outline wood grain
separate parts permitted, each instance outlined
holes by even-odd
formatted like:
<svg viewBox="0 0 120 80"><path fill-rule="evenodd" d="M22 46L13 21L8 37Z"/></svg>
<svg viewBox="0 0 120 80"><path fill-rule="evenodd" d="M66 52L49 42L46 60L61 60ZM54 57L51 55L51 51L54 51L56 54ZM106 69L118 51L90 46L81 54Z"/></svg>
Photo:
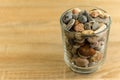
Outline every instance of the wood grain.
<svg viewBox="0 0 120 80"><path fill-rule="evenodd" d="M120 78L120 50L119 52L120 46L120 39L119 34L120 26L119 28L120 22L120 11L119 9L120 5L120 0L62 0L58 1L52 0L6 0L0 0L0 80L42 80L46 79L57 80L57 79L64 80L77 80L75 79L84 80L119 80ZM71 71L65 64L63 58L63 50L61 34L61 30L60 26L59 19L62 13L66 10L72 7L79 7L82 5L92 5L100 7L108 11L112 18L112 22L109 41L107 54L107 58L104 65L101 68L101 69L94 73L90 74L78 74Z"/></svg>

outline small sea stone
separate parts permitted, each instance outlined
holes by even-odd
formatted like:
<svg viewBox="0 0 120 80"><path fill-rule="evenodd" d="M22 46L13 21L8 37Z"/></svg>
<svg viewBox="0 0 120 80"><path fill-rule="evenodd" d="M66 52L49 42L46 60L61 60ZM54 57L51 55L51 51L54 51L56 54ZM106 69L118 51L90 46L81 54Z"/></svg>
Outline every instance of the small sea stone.
<svg viewBox="0 0 120 80"><path fill-rule="evenodd" d="M98 62L102 59L103 55L103 54L98 51L96 51L96 54L90 58L90 62Z"/></svg>
<svg viewBox="0 0 120 80"><path fill-rule="evenodd" d="M98 22L94 22L92 26L92 30L94 30L94 31L98 29L100 26Z"/></svg>
<svg viewBox="0 0 120 80"><path fill-rule="evenodd" d="M67 12L63 17L63 19L62 17L63 22L67 24L72 18L72 12Z"/></svg>
<svg viewBox="0 0 120 80"><path fill-rule="evenodd" d="M92 56L96 53L94 49L92 47L91 49L89 45L86 45L79 48L79 53L84 56Z"/></svg>
<svg viewBox="0 0 120 80"><path fill-rule="evenodd" d="M98 17L101 13L102 14L101 10L95 9L97 10L92 10L90 13L90 15L94 18Z"/></svg>
<svg viewBox="0 0 120 80"><path fill-rule="evenodd" d="M94 43L98 42L98 38L96 37L88 37L87 40L89 43Z"/></svg>
<svg viewBox="0 0 120 80"><path fill-rule="evenodd" d="M81 57L77 58L74 60L76 65L80 67L88 67L89 61L87 59L79 58Z"/></svg>
<svg viewBox="0 0 120 80"><path fill-rule="evenodd" d="M80 32L84 30L84 24L80 23L74 26L74 29L76 32Z"/></svg>
<svg viewBox="0 0 120 80"><path fill-rule="evenodd" d="M72 11L73 14L78 14L82 11L78 8L74 8Z"/></svg>
<svg viewBox="0 0 120 80"><path fill-rule="evenodd" d="M69 31L71 29L75 22L75 19L71 19L68 23L66 27L67 30Z"/></svg>
<svg viewBox="0 0 120 80"><path fill-rule="evenodd" d="M79 15L81 16L78 16L78 21L82 23L88 22L87 21L87 17L83 15Z"/></svg>

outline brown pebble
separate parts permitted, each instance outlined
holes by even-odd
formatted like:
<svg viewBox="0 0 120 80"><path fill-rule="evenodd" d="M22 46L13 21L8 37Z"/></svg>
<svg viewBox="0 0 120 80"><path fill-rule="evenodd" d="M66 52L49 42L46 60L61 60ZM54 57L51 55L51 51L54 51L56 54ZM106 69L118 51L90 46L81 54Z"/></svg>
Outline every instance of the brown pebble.
<svg viewBox="0 0 120 80"><path fill-rule="evenodd" d="M77 32L80 32L84 30L84 25L81 23L78 24L74 26L74 30Z"/></svg>
<svg viewBox="0 0 120 80"><path fill-rule="evenodd" d="M77 20L75 20L75 25L78 25L80 22Z"/></svg>
<svg viewBox="0 0 120 80"><path fill-rule="evenodd" d="M87 41L90 43L94 43L98 42L98 38L96 37L88 37Z"/></svg>
<svg viewBox="0 0 120 80"><path fill-rule="evenodd" d="M96 54L91 57L90 61L93 62L99 62L102 58L103 57L102 53L101 53L98 51L96 51Z"/></svg>
<svg viewBox="0 0 120 80"><path fill-rule="evenodd" d="M79 53L84 56L92 56L97 52L92 48L89 47L91 46L86 45L79 48Z"/></svg>
<svg viewBox="0 0 120 80"><path fill-rule="evenodd" d="M99 13L97 11L93 11L89 14L93 17L94 17L94 18L99 16Z"/></svg>
<svg viewBox="0 0 120 80"><path fill-rule="evenodd" d="M74 60L76 65L80 67L88 67L89 61L87 59L79 58L81 57L77 58Z"/></svg>
<svg viewBox="0 0 120 80"><path fill-rule="evenodd" d="M72 11L73 14L79 14L80 11L82 11L78 8L74 8Z"/></svg>

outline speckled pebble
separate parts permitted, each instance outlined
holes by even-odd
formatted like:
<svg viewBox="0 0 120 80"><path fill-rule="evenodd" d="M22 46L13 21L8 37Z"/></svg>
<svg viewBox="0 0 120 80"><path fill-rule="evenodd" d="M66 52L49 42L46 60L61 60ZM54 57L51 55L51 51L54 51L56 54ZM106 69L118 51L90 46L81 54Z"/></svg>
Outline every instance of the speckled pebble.
<svg viewBox="0 0 120 80"><path fill-rule="evenodd" d="M94 31L98 29L100 26L101 25L97 22L94 22L92 26L92 30L94 30Z"/></svg>
<svg viewBox="0 0 120 80"><path fill-rule="evenodd" d="M75 24L74 29L77 33L78 32L84 31L84 24L80 23L76 25Z"/></svg>
<svg viewBox="0 0 120 80"><path fill-rule="evenodd" d="M82 55L85 56L93 56L95 53L95 51L92 47L91 49L89 45L85 45L85 46L80 47L78 52Z"/></svg>
<svg viewBox="0 0 120 80"><path fill-rule="evenodd" d="M88 37L87 40L89 43L94 43L98 42L98 38L96 37Z"/></svg>
<svg viewBox="0 0 120 80"><path fill-rule="evenodd" d="M103 55L103 54L98 51L97 50L95 55L91 57L90 62L98 62L102 59Z"/></svg>
<svg viewBox="0 0 120 80"><path fill-rule="evenodd" d="M67 12L63 17L62 19L64 23L68 23L72 18L72 13L71 12Z"/></svg>
<svg viewBox="0 0 120 80"><path fill-rule="evenodd" d="M66 27L67 30L69 31L73 26L75 22L75 19L71 19L68 23Z"/></svg>
<svg viewBox="0 0 120 80"><path fill-rule="evenodd" d="M99 15L99 13L95 10L93 11L91 11L90 15L94 18L98 17Z"/></svg>
<svg viewBox="0 0 120 80"><path fill-rule="evenodd" d="M78 17L78 21L82 23L88 22L87 21L87 17L83 15L79 15Z"/></svg>
<svg viewBox="0 0 120 80"><path fill-rule="evenodd" d="M81 58L77 58L74 60L76 65L80 67L88 67L89 61L86 59Z"/></svg>

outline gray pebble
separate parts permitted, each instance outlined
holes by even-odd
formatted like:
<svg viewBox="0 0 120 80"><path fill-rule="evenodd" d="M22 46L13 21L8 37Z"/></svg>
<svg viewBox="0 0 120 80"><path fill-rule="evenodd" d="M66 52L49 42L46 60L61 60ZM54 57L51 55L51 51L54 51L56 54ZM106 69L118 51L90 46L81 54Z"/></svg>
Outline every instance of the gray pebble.
<svg viewBox="0 0 120 80"><path fill-rule="evenodd" d="M83 15L79 15L78 17L78 21L82 23L88 22L87 21L87 17Z"/></svg>
<svg viewBox="0 0 120 80"><path fill-rule="evenodd" d="M69 31L71 29L75 22L75 19L71 19L68 23L66 27L67 30Z"/></svg>
<svg viewBox="0 0 120 80"><path fill-rule="evenodd" d="M78 14L73 14L72 17L73 19L77 20L78 18Z"/></svg>
<svg viewBox="0 0 120 80"><path fill-rule="evenodd" d="M62 17L63 22L67 24L72 18L72 12L67 12L63 17L63 19Z"/></svg>
<svg viewBox="0 0 120 80"><path fill-rule="evenodd" d="M98 29L100 26L98 22L94 22L92 26L92 30L94 30L94 31Z"/></svg>

